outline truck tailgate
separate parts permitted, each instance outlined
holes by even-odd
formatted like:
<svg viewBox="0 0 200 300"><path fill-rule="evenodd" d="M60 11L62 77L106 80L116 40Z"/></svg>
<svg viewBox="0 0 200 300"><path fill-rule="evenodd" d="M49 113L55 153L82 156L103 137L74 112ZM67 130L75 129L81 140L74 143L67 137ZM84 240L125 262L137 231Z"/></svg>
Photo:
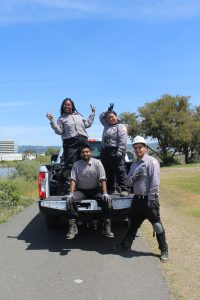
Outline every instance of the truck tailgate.
<svg viewBox="0 0 200 300"><path fill-rule="evenodd" d="M60 211L67 211L66 200L63 199L63 196L49 196L49 197L43 200L39 200L39 206L41 211L45 210L46 209L50 209ZM118 195L111 195L112 201L113 210L121 210L130 208L131 206L133 195L129 195L128 197L121 197ZM94 199L85 199L78 202L76 202L78 209L78 211L101 211L102 209L98 204L98 202Z"/></svg>

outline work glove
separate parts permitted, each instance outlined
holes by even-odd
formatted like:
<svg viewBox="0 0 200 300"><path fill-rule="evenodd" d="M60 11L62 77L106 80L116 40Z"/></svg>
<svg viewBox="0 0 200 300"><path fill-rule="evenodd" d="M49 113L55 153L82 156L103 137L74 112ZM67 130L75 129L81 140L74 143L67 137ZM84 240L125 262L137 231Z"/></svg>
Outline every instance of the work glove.
<svg viewBox="0 0 200 300"><path fill-rule="evenodd" d="M113 111L114 103L110 103L110 106L108 108L108 112L112 112Z"/></svg>
<svg viewBox="0 0 200 300"><path fill-rule="evenodd" d="M123 155L122 151L118 150L117 149L116 156L116 157L120 159L121 157L122 159Z"/></svg>
<svg viewBox="0 0 200 300"><path fill-rule="evenodd" d="M141 178L141 177L143 173L143 169L142 168L138 168L140 169L137 169L134 175L130 177L130 181L133 183L134 183Z"/></svg>
<svg viewBox="0 0 200 300"><path fill-rule="evenodd" d="M102 198L102 200L106 203L107 207L111 208L112 206L112 202L111 198L107 193L103 193Z"/></svg>
<svg viewBox="0 0 200 300"><path fill-rule="evenodd" d="M147 203L148 208L152 210L156 210L159 209L159 201L154 199L155 200L148 200Z"/></svg>
<svg viewBox="0 0 200 300"><path fill-rule="evenodd" d="M67 199L69 203L75 200L74 196L74 192L70 192L70 194L68 195Z"/></svg>
<svg viewBox="0 0 200 300"><path fill-rule="evenodd" d="M67 203L67 208L68 212L74 216L78 216L78 209L76 204L74 200L75 200L74 196L74 192L70 192L70 194L68 195L66 203Z"/></svg>

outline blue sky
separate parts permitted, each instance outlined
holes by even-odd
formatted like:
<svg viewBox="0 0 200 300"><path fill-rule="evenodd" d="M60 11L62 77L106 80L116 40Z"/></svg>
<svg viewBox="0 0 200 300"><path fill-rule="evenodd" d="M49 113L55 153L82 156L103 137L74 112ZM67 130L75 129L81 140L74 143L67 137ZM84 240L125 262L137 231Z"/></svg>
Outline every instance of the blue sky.
<svg viewBox="0 0 200 300"><path fill-rule="evenodd" d="M88 130L89 136L100 138L103 129L98 120L98 115L107 108L110 102L114 102L117 113L128 112L137 112L138 107L159 98L164 94L191 96L190 101L192 107L199 105L200 93L200 41L199 37L200 27L200 2L196 0L102 0L91 1L87 0L1 0L0 13L0 140L11 139L16 141L20 145L61 145L61 138L53 132L45 115L47 111L52 112L57 120L59 115L60 105L64 98L71 97L75 102L78 111L86 118L90 112L90 104L95 105L97 109L97 114L94 125Z"/></svg>

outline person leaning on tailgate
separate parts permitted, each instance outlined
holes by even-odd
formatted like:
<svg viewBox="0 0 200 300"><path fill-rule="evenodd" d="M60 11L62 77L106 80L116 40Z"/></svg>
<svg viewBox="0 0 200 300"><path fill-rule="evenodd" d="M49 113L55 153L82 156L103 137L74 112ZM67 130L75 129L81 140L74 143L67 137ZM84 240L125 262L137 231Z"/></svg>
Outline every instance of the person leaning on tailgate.
<svg viewBox="0 0 200 300"><path fill-rule="evenodd" d="M112 202L110 197L107 193L106 176L104 168L100 160L91 157L91 150L89 146L83 146L81 149L81 155L82 159L75 162L72 168L70 182L70 194L66 195L69 226L67 235L66 236L67 239L73 239L78 232L78 229L76 223L76 218L78 213L75 202L88 198L96 199L100 206L102 206L102 210L104 215L103 234L107 237L113 238L114 236L111 230L111 218Z"/></svg>
<svg viewBox="0 0 200 300"><path fill-rule="evenodd" d="M135 237L138 229L141 225L145 219L148 219L152 225L157 238L158 244L161 251L161 261L164 262L168 261L168 246L166 242L165 234L165 230L160 218L159 190L160 180L160 166L158 161L153 157L147 154L147 144L144 138L140 136L136 136L133 141L133 147L137 158L135 162L132 163L128 176L128 181L129 185L133 187L134 195L132 203L130 221L128 231L125 236L121 243L115 246L113 250L117 251L122 251L131 249L132 244Z"/></svg>

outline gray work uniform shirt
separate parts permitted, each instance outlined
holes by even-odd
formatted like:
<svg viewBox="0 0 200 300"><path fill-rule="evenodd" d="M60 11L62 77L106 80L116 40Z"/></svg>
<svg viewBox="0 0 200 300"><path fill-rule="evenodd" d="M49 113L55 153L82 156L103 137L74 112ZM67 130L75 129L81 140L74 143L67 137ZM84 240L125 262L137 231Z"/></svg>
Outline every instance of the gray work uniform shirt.
<svg viewBox="0 0 200 300"><path fill-rule="evenodd" d="M132 163L128 176L128 182L129 186L133 186L135 196L136 195L141 195L148 196L148 200L154 200L156 196L160 195L159 194L160 178L160 166L158 161L154 157L150 156L147 154L145 154L142 159L138 161L138 160ZM131 177L135 175L135 174L138 169L142 169L142 174L139 180L138 180L133 183L131 181Z"/></svg>
<svg viewBox="0 0 200 300"><path fill-rule="evenodd" d="M94 120L94 115L92 114L89 116L87 120L84 120L82 116L78 113L74 112L76 113L68 114L63 113L58 119L57 124L53 121L54 122L50 122L52 128L55 132L57 134L62 136L62 140L66 139L80 135L87 137L88 137L88 135L85 128L89 127L93 124Z"/></svg>
<svg viewBox="0 0 200 300"><path fill-rule="evenodd" d="M118 147L119 150L125 153L127 141L127 130L126 125L122 124L118 119L118 123L114 125L109 125L106 119L106 112L104 112L100 114L99 118L101 123L104 127L103 133L102 136L102 146L103 148L108 147Z"/></svg>
<svg viewBox="0 0 200 300"><path fill-rule="evenodd" d="M100 160L94 158L90 158L89 162L82 160L80 160L74 163L74 164L71 171L71 180L75 181L78 188L81 189L93 189L99 186L101 180L106 180L106 176L104 168Z"/></svg>

